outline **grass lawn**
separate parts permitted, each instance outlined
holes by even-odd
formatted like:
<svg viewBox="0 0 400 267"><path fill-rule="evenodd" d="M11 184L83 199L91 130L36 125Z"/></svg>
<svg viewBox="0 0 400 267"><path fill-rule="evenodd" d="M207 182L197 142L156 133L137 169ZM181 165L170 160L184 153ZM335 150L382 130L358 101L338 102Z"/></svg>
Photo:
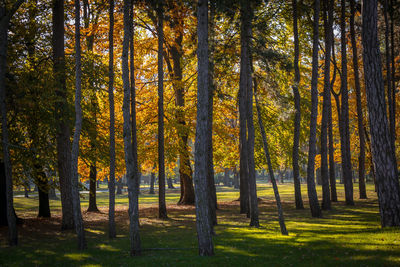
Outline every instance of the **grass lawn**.
<svg viewBox="0 0 400 267"><path fill-rule="evenodd" d="M59 200L51 200L52 219L37 219L37 197L28 198L15 197L16 213L26 221L18 228L20 244L15 248L9 248L6 243L7 227L0 228L0 266L185 266L400 266L400 228L381 229L376 195L372 185L368 185L368 200L359 200L357 186L355 185L355 206L344 206L344 187L338 184L339 202L333 204L333 210L323 212L323 219L312 219L308 207L306 185L302 185L305 210L295 210L294 205L293 184L279 184L289 236L282 236L280 233L273 193L271 185L259 183L258 188L260 219L261 228L256 229L248 226L249 221L245 215L239 214L238 190L225 187L217 187L219 204L218 217L219 225L215 227L216 235L214 239L215 257L198 257L194 210L192 206L176 206L179 196L179 189L167 190L167 206L169 219L164 221L157 218L157 195L149 195L147 190L142 190L140 197L142 256L131 258L129 252L127 202L127 194L117 195L116 204L117 239L109 240L107 236L108 196L106 192L98 193L98 206L102 213L86 213L88 198L82 199L83 215L87 232L88 249L83 252L78 252L74 231L60 231L61 212Z"/></svg>

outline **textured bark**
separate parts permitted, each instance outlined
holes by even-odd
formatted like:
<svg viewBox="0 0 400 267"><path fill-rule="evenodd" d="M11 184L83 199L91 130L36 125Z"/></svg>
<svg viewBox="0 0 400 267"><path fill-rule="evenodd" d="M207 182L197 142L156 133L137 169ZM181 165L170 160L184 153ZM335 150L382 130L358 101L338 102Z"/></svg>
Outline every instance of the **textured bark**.
<svg viewBox="0 0 400 267"><path fill-rule="evenodd" d="M113 66L114 62L114 52L113 48L114 42L113 36L114 32L114 0L110 0L109 3L109 67L109 74L108 72L109 80L108 89L110 117L110 127L109 125L110 141L109 153L110 155L110 167L109 182L108 186L109 190L109 214L108 212L109 220L108 228L109 230L109 238L116 238L115 213L115 149L115 117L114 94L114 70Z"/></svg>
<svg viewBox="0 0 400 267"><path fill-rule="evenodd" d="M81 57L80 34L80 1L75 1L75 72L75 118L75 131L73 136L73 140L71 154L71 172L72 198L74 221L78 242L78 249L83 250L87 248L85 236L84 225L81 212L79 189L78 185L79 183L78 167L79 147L79 143L82 126L81 92L81 77L82 73L81 68Z"/></svg>
<svg viewBox="0 0 400 267"><path fill-rule="evenodd" d="M328 135L329 113L329 104L331 103L330 82L330 65L331 57L332 35L333 11L333 1L329 0L324 0L324 10L323 14L324 26L325 51L324 70L324 80L323 101L323 105L321 127L320 143L321 149L321 171L322 191L323 195L322 204L322 210L330 210L331 208L330 190L329 183L328 160Z"/></svg>
<svg viewBox="0 0 400 267"><path fill-rule="evenodd" d="M362 9L362 37L363 51L364 69L367 97L367 104L369 116L372 152L375 169L380 213L382 227L393 226L400 226L400 192L396 161L389 134L389 128L386 109L383 76L377 29L377 0L371 0L369 1L364 1Z"/></svg>
<svg viewBox="0 0 400 267"><path fill-rule="evenodd" d="M359 142L360 148L358 160L359 160L358 165L359 187L359 199L366 199L367 197L366 193L365 178L365 140L364 133L363 116L361 96L361 90L359 74L358 57L354 24L355 12L355 0L350 0L351 13L350 22L350 30L352 50L354 75L356 93L357 111L358 132L359 136Z"/></svg>
<svg viewBox="0 0 400 267"><path fill-rule="evenodd" d="M307 185L309 201L310 208L312 217L321 217L322 214L318 200L315 184L315 166L316 144L316 133L318 110L318 88L317 90L318 82L318 44L319 36L318 27L319 23L320 1L316 0L314 2L314 11L313 34L313 44L312 67L311 94L311 113L310 126L309 149L308 157L307 174Z"/></svg>
<svg viewBox="0 0 400 267"><path fill-rule="evenodd" d="M295 74L294 83L292 87L294 98L295 110L294 125L293 148L292 153L293 175L295 195L295 201L296 209L304 209L304 207L301 192L301 188L298 159L299 159L299 145L300 133L301 113L300 100L299 87L300 81L299 58L299 39L298 35L297 14L297 0L292 0L293 14L293 22L294 44L295 48L294 53L294 68Z"/></svg>
<svg viewBox="0 0 400 267"><path fill-rule="evenodd" d="M167 214L165 198L165 168L164 135L164 104L163 97L164 93L163 84L164 75L163 68L163 41L164 37L163 28L163 1L160 1L157 11L158 23L157 27L158 41L158 106L158 161L159 171L158 175L159 179L159 218L165 219L167 218ZM154 194L154 188L153 191Z"/></svg>
<svg viewBox="0 0 400 267"><path fill-rule="evenodd" d="M394 25L394 20L396 19L394 16L395 5L397 1L398 0L390 0L390 6L389 10L390 20L390 25L391 57L391 70L392 74L391 78L392 86L391 85L392 93L391 91L392 97L392 112L390 113L391 117L389 118L390 122L390 125L394 125L390 129L392 132L392 142L394 142L395 144L396 138L396 126L395 128L396 122L396 91L397 93L396 86L396 81L395 77L396 73L395 56L395 46Z"/></svg>
<svg viewBox="0 0 400 267"><path fill-rule="evenodd" d="M287 231L284 219L283 211L280 198L279 192L274 174L272 165L269 152L268 144L267 140L264 126L262 121L261 110L260 106L258 102L256 92L255 94L255 98L258 117L258 120L261 133L263 142L264 152L266 157L269 173L273 187L276 202L277 206L279 222L282 235L288 235L288 231ZM255 88L255 93L256 91L256 81L254 84Z"/></svg>
<svg viewBox="0 0 400 267"><path fill-rule="evenodd" d="M346 22L346 0L341 0L341 17L340 21L341 37L341 127L342 131L340 132L341 144L342 170L344 183L345 193L345 197L346 205L354 205L353 194L353 186L352 169L351 160L350 143L349 120L348 94L347 71L347 53Z"/></svg>
<svg viewBox="0 0 400 267"><path fill-rule="evenodd" d="M255 137L254 133L253 116L253 97L252 74L251 50L252 26L253 11L250 4L248 1L242 0L241 3L240 13L241 19L241 33L240 37L241 41L240 72L240 81L239 90L243 92L245 91L244 108L241 115L244 116L245 122L245 128L239 130L246 132L240 136L245 139L241 141L247 143L244 153L246 153L247 165L247 177L249 201L250 226L259 227L258 210L258 205L255 174L254 153L254 141Z"/></svg>
<svg viewBox="0 0 400 267"><path fill-rule="evenodd" d="M70 141L71 131L69 124L69 113L66 84L65 62L64 41L64 0L53 0L52 9L52 30L53 34L52 38L53 56L53 71L55 79L55 88L57 99L55 106L56 107L57 135L57 163L60 186L62 214L62 224L61 228L65 230L74 228L71 180L71 145Z"/></svg>
<svg viewBox="0 0 400 267"><path fill-rule="evenodd" d="M129 77L129 61L128 57L129 53L129 44L132 39L132 18L130 14L132 7L132 0L124 0L123 13L124 36L123 37L122 64L122 76L124 93L123 102L123 126L124 146L126 170L126 173L128 185L129 209L128 211L130 220L130 224L129 228L130 232L130 252L131 256L141 254L141 248L139 230L138 189L138 174L137 161L135 163L133 143L137 143L131 136L132 132L130 108L131 96L131 85ZM135 96L132 92L133 102ZM134 109L132 112L135 112L135 105L133 105ZM135 119L132 123L136 123Z"/></svg>
<svg viewBox="0 0 400 267"><path fill-rule="evenodd" d="M96 185L97 169L95 163L92 163L90 166L89 181L89 203L87 211L90 212L99 212L99 211L96 204Z"/></svg>
<svg viewBox="0 0 400 267"><path fill-rule="evenodd" d="M214 254L212 236L212 222L210 217L209 190L207 179L208 169L208 152L207 134L209 115L208 117L209 93L209 63L208 40L208 0L199 0L197 14L198 21L197 25L198 45L197 53L198 59L198 79L197 102L197 118L195 144L195 169L194 178L196 214L196 221L199 252L199 256L210 256Z"/></svg>

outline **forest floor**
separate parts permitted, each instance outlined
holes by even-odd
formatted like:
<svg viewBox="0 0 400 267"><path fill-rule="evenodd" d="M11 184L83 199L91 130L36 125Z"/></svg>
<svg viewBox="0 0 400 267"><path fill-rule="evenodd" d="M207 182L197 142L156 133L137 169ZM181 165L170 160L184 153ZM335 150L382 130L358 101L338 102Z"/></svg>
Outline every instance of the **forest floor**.
<svg viewBox="0 0 400 267"><path fill-rule="evenodd" d="M358 200L357 184L355 184L355 206L346 206L343 200L343 186L338 184L339 202L333 204L333 210L323 212L323 218L317 219L311 218L307 198L306 185L302 184L303 192L303 199L306 209L297 211L294 207L293 184L279 184L289 236L282 236L280 232L273 192L270 184L260 183L258 187L260 218L261 228L248 227L249 221L244 214L239 214L238 190L226 187L217 187L219 204L218 217L218 224L215 228L216 236L214 237L215 257L198 257L197 243L194 206L179 206L175 204L179 197L179 189L167 190L167 207L169 220L158 220L157 195L150 195L145 188L140 195L140 231L142 246L142 256L131 258L129 254L127 199L127 193L117 195L116 208L117 238L109 241L107 233L108 205L108 193L99 191L97 201L100 213L86 212L88 198L82 199L83 216L87 233L88 249L83 252L78 252L74 231L60 231L61 215L60 200L51 200L52 219L37 218L37 197L25 198L15 197L15 206L18 216L24 219L24 223L18 227L19 235L19 247L7 248L7 227L0 227L0 266L185 266L400 266L400 228L381 229L376 195L372 185L368 185L368 200Z"/></svg>

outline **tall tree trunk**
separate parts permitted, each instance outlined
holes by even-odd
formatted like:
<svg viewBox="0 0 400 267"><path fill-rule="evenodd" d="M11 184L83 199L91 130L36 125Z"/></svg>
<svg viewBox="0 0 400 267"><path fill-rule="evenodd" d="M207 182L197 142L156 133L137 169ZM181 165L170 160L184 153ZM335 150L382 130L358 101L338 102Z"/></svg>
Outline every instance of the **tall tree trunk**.
<svg viewBox="0 0 400 267"><path fill-rule="evenodd" d="M377 0L372 0L363 2L362 11L362 37L363 51L364 69L367 97L367 104L369 115L371 138L371 142L373 158L375 168L378 193L379 206L381 218L381 223L382 227L391 226L400 226L400 192L396 161L393 149L391 145L385 101L384 86L380 53L377 29Z"/></svg>
<svg viewBox="0 0 400 267"><path fill-rule="evenodd" d="M301 192L301 188L298 159L299 157L299 147L301 115L300 97L299 88L300 81L299 58L299 43L297 17L297 0L292 0L293 12L293 22L294 44L295 48L294 53L294 68L295 74L294 83L292 87L294 98L295 110L294 125L293 148L292 153L293 175L295 195L295 201L296 209L304 209L304 207Z"/></svg>
<svg viewBox="0 0 400 267"><path fill-rule="evenodd" d="M157 27L158 39L158 160L159 172L158 176L159 190L159 218L163 219L167 219L167 214L165 198L165 168L164 127L164 104L163 97L164 93L163 84L164 75L163 68L163 43L164 39L163 26L163 1L160 1L157 11L158 23Z"/></svg>
<svg viewBox="0 0 400 267"><path fill-rule="evenodd" d="M364 132L363 117L361 95L361 90L359 74L358 59L358 55L356 41L354 21L355 15L355 0L350 0L351 11L350 24L351 46L352 44L353 62L354 76L356 93L357 111L357 115L358 129L360 149L359 154L359 164L358 168L359 184L359 195L360 199L366 199L367 197L366 193L365 178L365 143Z"/></svg>
<svg viewBox="0 0 400 267"><path fill-rule="evenodd" d="M308 156L307 177L307 185L310 208L312 217L321 217L322 214L318 200L315 184L315 166L316 144L316 133L318 110L318 53L319 31L318 27L319 23L320 1L316 0L314 2L314 11L313 34L313 45L312 68L311 93L311 112L310 127L309 150Z"/></svg>
<svg viewBox="0 0 400 267"><path fill-rule="evenodd" d="M90 212L99 212L99 211L96 204L96 186L97 168L94 161L90 166L89 181L89 203L87 211Z"/></svg>
<svg viewBox="0 0 400 267"><path fill-rule="evenodd" d="M132 0L124 0L124 5L123 10L124 14L123 18L124 30L122 60L122 75L124 92L123 103L123 124L124 146L125 155L126 173L128 185L129 209L130 227L129 225L130 233L130 255L141 255L141 248L139 230L138 189L138 176L137 157L135 163L133 143L136 144L136 140L133 142L131 127L130 104L131 92L131 86L129 76L129 61L128 57L129 53L129 44L132 39L132 18L130 14L132 7ZM132 112L135 112L135 105L133 105L134 109ZM135 97L134 92L131 96ZM133 97L132 102L136 101ZM132 123L136 123L135 119Z"/></svg>
<svg viewBox="0 0 400 267"><path fill-rule="evenodd" d="M71 155L71 172L72 198L75 229L77 234L78 242L78 247L81 251L87 248L85 236L84 226L81 211L79 191L78 159L79 155L79 143L82 126L81 92L81 77L82 73L81 68L81 57L80 34L80 1L75 1L75 55L76 73L75 84L76 88L75 95L75 112L76 116L75 123L75 130L73 138L72 148Z"/></svg>
<svg viewBox="0 0 400 267"><path fill-rule="evenodd" d="M209 118L208 114L209 96L209 64L208 41L208 0L199 0L198 5L197 16L198 20L197 24L198 46L197 52L198 60L198 79L197 102L197 118L195 144L195 171L194 176L196 215L196 221L199 252L199 256L210 256L214 254L212 235L212 222L210 217L209 190L207 178L208 168L207 138L208 122Z"/></svg>
<svg viewBox="0 0 400 267"><path fill-rule="evenodd" d="M331 57L332 35L333 11L333 1L328 0L324 0L324 11L323 11L325 47L324 74L323 106L322 114L321 129L320 143L321 147L321 176L323 196L322 203L322 210L330 210L331 208L330 190L329 183L328 160L328 135L329 113L329 104L331 103L330 80L330 65Z"/></svg>
<svg viewBox="0 0 400 267"><path fill-rule="evenodd" d="M264 149L264 152L266 157L269 173L273 187L275 197L277 206L279 222L282 235L288 235L288 231L287 231L284 219L283 211L280 198L279 192L276 181L274 175L271 161L269 151L265 130L262 120L261 111L261 109L258 102L256 92L257 88L256 87L256 81L254 82L255 90L255 98L259 125L262 137Z"/></svg>
<svg viewBox="0 0 400 267"><path fill-rule="evenodd" d="M57 138L57 161L60 186L62 213L62 224L61 228L65 230L74 228L73 206L72 202L71 185L71 147L70 138L71 134L67 92L66 85L65 60L64 43L64 0L53 0L52 9L52 27L53 67L55 87L57 98L55 105L56 113L56 120L58 123L56 140Z"/></svg>
<svg viewBox="0 0 400 267"><path fill-rule="evenodd" d="M397 1L398 0L390 0L390 6L389 10L390 20L391 21L390 26L391 51L391 70L392 74L391 78L392 86L391 85L392 93L391 91L392 97L392 110L390 120L390 125L391 125L395 126L391 128L393 141L395 144L396 138L396 91L397 93L396 86L396 81L395 76L396 72L395 65L395 53L394 26L394 22L395 18L394 15L395 5Z"/></svg>
<svg viewBox="0 0 400 267"><path fill-rule="evenodd" d="M110 0L109 3L109 67L109 84L108 88L110 120L109 132L110 134L110 146L109 150L110 156L109 195L109 238L116 238L115 213L115 117L114 94L113 90L114 84L114 70L113 66L114 62L114 52L113 48L114 42L113 36L114 32L114 0Z"/></svg>
<svg viewBox="0 0 400 267"><path fill-rule="evenodd" d="M251 226L259 227L258 210L258 205L255 174L254 153L254 141L253 108L253 96L251 51L252 27L252 22L253 12L250 4L248 1L242 0L240 9L241 23L241 49L240 72L240 91L246 91L245 105L242 115L245 115L245 127L244 131L247 131L247 138L245 133L244 135L247 149L244 152L248 155L246 156L247 162L247 178L249 197L249 203L250 225Z"/></svg>
<svg viewBox="0 0 400 267"><path fill-rule="evenodd" d="M337 197L336 184L335 165L334 154L334 141L333 136L332 115L332 104L331 100L328 104L328 128L329 150L329 180L330 184L331 200L332 202L336 202L338 201ZM333 76L331 82L330 86L330 90L333 91L333 84L336 78L336 68L334 68ZM334 46L333 39L332 41L332 47Z"/></svg>
<svg viewBox="0 0 400 267"><path fill-rule="evenodd" d="M342 130L340 134L341 140L342 171L343 175L344 184L345 192L345 197L346 205L354 205L353 196L353 188L352 169L351 160L350 143L349 120L348 94L347 75L347 54L346 21L346 0L341 0L341 18L340 22L341 34L341 122L342 126L341 127Z"/></svg>

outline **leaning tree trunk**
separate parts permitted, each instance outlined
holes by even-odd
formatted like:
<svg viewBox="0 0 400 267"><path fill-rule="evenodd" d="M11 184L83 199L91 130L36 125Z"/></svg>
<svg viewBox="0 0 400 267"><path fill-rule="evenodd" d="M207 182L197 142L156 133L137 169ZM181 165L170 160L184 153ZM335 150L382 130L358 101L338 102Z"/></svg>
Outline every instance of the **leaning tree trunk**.
<svg viewBox="0 0 400 267"><path fill-rule="evenodd" d="M367 105L368 109L370 126L372 151L375 170L382 227L393 226L400 226L400 192L396 161L394 151L391 145L385 101L384 85L383 78L377 26L377 0L372 0L368 1L364 1L362 9L362 37L363 51L364 69L367 97Z"/></svg>
<svg viewBox="0 0 400 267"><path fill-rule="evenodd" d="M297 19L297 0L292 0L293 12L293 22L294 44L295 48L294 53L294 66L295 76L294 83L292 87L294 98L295 110L294 125L293 148L292 153L293 175L295 194L295 201L296 209L304 209L302 197L301 192L301 187L298 161L299 155L299 145L301 121L301 113L300 98L299 87L300 81L299 58L299 43Z"/></svg>
<svg viewBox="0 0 400 267"><path fill-rule="evenodd" d="M71 144L70 140L71 132L69 118L68 103L66 83L65 63L64 40L64 0L53 0L52 25L52 29L53 65L53 69L57 99L55 106L56 121L58 122L56 140L57 138L57 161L61 196L62 218L62 224L61 228L65 230L74 228L73 206L72 202L71 185Z"/></svg>
<svg viewBox="0 0 400 267"><path fill-rule="evenodd" d="M341 125L342 132L340 133L341 141L342 170L344 183L345 193L345 197L346 205L354 205L353 194L353 184L350 145L349 117L348 96L347 71L347 54L346 21L346 0L341 0L341 18L340 22L341 36Z"/></svg>
<svg viewBox="0 0 400 267"><path fill-rule="evenodd" d="M75 229L77 234L78 242L78 247L81 251L87 248L85 236L84 226L81 211L79 191L78 159L79 155L79 143L82 126L81 92L81 77L82 73L81 68L81 57L80 34L80 1L75 1L75 55L76 73L75 84L76 88L75 95L75 112L76 116L75 123L75 130L73 138L72 148L71 155L71 172L72 198L73 209Z"/></svg>
<svg viewBox="0 0 400 267"><path fill-rule="evenodd" d="M309 150L308 156L307 177L307 185L310 208L312 217L321 217L322 215L318 200L315 184L315 166L316 144L316 130L317 126L318 106L318 53L319 31L318 27L319 23L320 0L315 0L314 5L313 39L312 71L311 90L311 112L310 127Z"/></svg>
<svg viewBox="0 0 400 267"><path fill-rule="evenodd" d="M197 15L198 20L197 24L198 46L197 52L198 60L198 79L197 102L197 118L195 144L195 171L194 176L196 215L196 221L199 252L199 256L210 256L214 254L212 235L212 224L210 210L209 199L208 194L210 194L207 179L208 168L207 139L208 122L209 118L208 114L209 96L209 64L208 41L208 0L199 0Z"/></svg>
<svg viewBox="0 0 400 267"><path fill-rule="evenodd" d="M129 210L130 226L129 225L130 232L130 255L141 255L141 248L139 230L138 197L138 168L134 161L134 149L132 144L137 142L132 142L133 138L131 138L131 123L130 108L131 86L129 76L129 65L128 61L129 49L129 44L132 39L131 32L132 34L132 18L130 15L130 11L132 8L132 0L124 0L124 5L123 10L124 14L123 18L124 30L122 60L122 76L124 92L123 103L123 121L124 149L125 153L126 175L128 183ZM132 96L134 97L134 92Z"/></svg>
<svg viewBox="0 0 400 267"><path fill-rule="evenodd" d="M159 218L163 219L167 219L167 214L165 196L165 166L164 125L164 102L163 95L164 97L163 81L164 77L163 64L163 41L164 37L163 28L163 1L160 1L157 11L158 23L157 27L158 39L158 104L158 162L159 172L158 176L159 190Z"/></svg>
<svg viewBox="0 0 400 267"><path fill-rule="evenodd" d="M359 154L359 163L358 167L359 181L359 195L360 199L366 199L367 197L366 193L365 178L365 142L364 133L363 116L361 96L361 90L359 74L358 60L358 56L356 40L354 24L355 12L355 0L350 0L351 11L350 24L350 30L353 60L354 77L356 93L357 111L357 115L358 129L360 149Z"/></svg>

